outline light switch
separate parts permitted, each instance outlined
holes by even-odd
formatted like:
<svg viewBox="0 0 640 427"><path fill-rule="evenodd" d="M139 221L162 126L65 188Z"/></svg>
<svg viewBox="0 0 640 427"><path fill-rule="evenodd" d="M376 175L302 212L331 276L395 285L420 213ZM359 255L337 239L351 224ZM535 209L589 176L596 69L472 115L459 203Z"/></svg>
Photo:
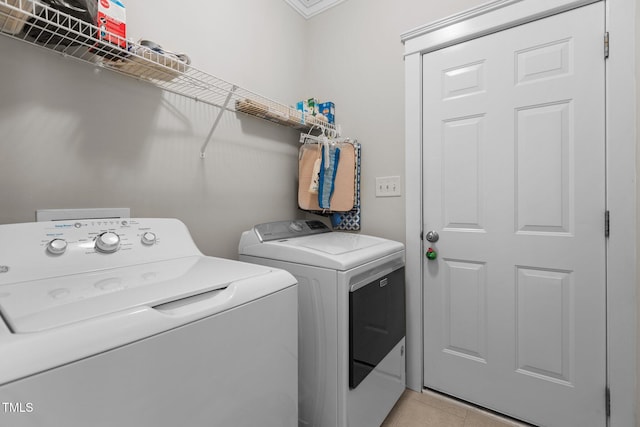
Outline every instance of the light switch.
<svg viewBox="0 0 640 427"><path fill-rule="evenodd" d="M401 191L400 176L390 176L388 177L376 177L376 197L398 197L402 195Z"/></svg>

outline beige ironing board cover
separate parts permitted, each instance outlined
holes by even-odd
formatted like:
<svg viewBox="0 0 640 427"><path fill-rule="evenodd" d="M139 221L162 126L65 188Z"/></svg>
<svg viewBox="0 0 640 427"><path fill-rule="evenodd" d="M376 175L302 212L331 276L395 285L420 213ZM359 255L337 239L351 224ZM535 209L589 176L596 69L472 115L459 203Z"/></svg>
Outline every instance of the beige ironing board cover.
<svg viewBox="0 0 640 427"><path fill-rule="evenodd" d="M344 143L339 146L340 150L340 154L335 181L334 192L330 201L330 211L334 212L344 212L349 211L354 207L355 191L355 150L353 145L348 143ZM314 166L317 159L320 159L322 151L320 144L304 144L300 149L298 202L300 209L316 211L322 210L319 205L317 192L311 192L310 188L313 177Z"/></svg>

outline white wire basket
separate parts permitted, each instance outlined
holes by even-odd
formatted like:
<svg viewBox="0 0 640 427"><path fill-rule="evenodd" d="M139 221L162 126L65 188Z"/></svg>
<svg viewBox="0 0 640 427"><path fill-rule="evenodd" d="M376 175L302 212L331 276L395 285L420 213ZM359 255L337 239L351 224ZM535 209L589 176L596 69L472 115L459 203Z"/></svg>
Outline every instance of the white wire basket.
<svg viewBox="0 0 640 427"><path fill-rule="evenodd" d="M104 65L116 69L121 72L131 75L146 79L163 81L167 82L173 80L186 72L188 68L188 64L172 54L168 53L160 53L140 45L131 45L131 55L119 61L109 62L105 62Z"/></svg>
<svg viewBox="0 0 640 427"><path fill-rule="evenodd" d="M32 1L28 0L6 0L7 5L0 3L0 31L10 34L17 34L21 32L27 22L28 18L30 17L34 6ZM9 6L15 7L15 9L10 7Z"/></svg>
<svg viewBox="0 0 640 427"><path fill-rule="evenodd" d="M319 118L310 114L305 114L301 111L294 108L264 100L261 102L255 99L245 98L236 100L235 110L283 125L304 130L314 126L331 128L326 119Z"/></svg>

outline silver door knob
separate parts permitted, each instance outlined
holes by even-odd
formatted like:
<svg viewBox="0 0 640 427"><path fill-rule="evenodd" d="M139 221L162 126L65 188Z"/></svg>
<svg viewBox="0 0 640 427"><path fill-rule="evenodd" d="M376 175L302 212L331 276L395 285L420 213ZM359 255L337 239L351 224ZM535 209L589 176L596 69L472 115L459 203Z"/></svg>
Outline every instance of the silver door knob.
<svg viewBox="0 0 640 427"><path fill-rule="evenodd" d="M435 231L428 231L426 235L426 240L432 243L434 243L438 241L439 239L439 234Z"/></svg>

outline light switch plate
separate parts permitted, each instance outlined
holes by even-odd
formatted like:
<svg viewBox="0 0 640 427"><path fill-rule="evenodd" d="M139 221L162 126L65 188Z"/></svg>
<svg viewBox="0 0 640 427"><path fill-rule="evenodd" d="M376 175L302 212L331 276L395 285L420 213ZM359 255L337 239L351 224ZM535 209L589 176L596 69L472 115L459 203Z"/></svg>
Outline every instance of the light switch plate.
<svg viewBox="0 0 640 427"><path fill-rule="evenodd" d="M387 177L376 177L376 197L398 197L402 194L401 190L400 177L398 176L391 176Z"/></svg>

